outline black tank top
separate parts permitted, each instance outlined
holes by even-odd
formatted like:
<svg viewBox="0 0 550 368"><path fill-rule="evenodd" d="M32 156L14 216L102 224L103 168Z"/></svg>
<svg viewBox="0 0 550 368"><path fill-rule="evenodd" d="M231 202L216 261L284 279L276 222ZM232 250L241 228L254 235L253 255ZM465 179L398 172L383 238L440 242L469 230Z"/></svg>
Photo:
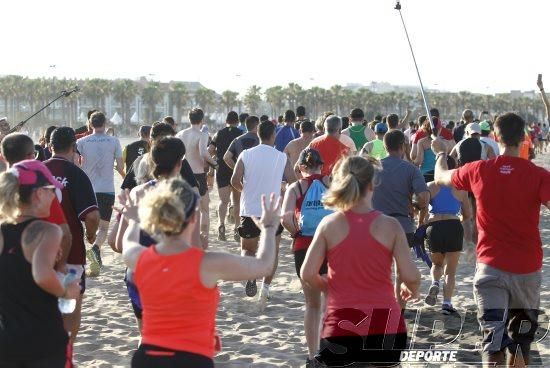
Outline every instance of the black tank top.
<svg viewBox="0 0 550 368"><path fill-rule="evenodd" d="M3 238L3 248L0 254L0 361L26 361L44 358L56 354L61 354L66 351L68 336L64 329L61 313L58 308L57 298L40 288L35 282L32 275L32 266L24 257L21 242L21 237L24 230L33 220L29 220L18 224L1 224L0 228Z"/></svg>

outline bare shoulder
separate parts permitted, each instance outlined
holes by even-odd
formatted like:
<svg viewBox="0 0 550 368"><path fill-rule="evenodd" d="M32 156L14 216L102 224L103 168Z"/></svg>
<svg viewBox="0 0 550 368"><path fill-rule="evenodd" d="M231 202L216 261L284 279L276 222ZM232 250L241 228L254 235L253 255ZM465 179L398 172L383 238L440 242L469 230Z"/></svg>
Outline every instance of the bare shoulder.
<svg viewBox="0 0 550 368"><path fill-rule="evenodd" d="M373 221L372 226L373 226L378 229L382 232L392 232L392 233L400 229L401 229L401 225L397 219L393 217L382 214L379 216Z"/></svg>
<svg viewBox="0 0 550 368"><path fill-rule="evenodd" d="M37 245L45 239L57 238L61 239L62 235L62 231L61 227L55 224L45 221L41 220L37 220L29 224L25 229L22 234L21 241L23 246L33 245Z"/></svg>

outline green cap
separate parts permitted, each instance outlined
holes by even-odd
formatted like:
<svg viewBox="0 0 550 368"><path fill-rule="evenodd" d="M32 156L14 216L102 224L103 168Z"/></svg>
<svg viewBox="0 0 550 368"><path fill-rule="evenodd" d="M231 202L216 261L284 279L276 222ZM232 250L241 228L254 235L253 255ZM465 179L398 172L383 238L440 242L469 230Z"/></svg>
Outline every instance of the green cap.
<svg viewBox="0 0 550 368"><path fill-rule="evenodd" d="M480 124L480 127L482 131L491 131L491 127L489 123L490 122L484 121L483 120Z"/></svg>

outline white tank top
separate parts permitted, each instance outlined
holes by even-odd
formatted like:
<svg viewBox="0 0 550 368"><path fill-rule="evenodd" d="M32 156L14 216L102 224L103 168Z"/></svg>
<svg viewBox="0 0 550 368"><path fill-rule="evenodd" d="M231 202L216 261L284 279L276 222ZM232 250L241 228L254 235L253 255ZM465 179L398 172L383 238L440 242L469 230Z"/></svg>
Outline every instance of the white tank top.
<svg viewBox="0 0 550 368"><path fill-rule="evenodd" d="M243 190L241 194L240 205L240 216L247 217L261 217L261 196L265 194L268 199L271 193L275 193L276 201L280 197L281 185L282 180L287 159L287 156L273 147L263 144L257 146L243 151L241 155L244 167Z"/></svg>

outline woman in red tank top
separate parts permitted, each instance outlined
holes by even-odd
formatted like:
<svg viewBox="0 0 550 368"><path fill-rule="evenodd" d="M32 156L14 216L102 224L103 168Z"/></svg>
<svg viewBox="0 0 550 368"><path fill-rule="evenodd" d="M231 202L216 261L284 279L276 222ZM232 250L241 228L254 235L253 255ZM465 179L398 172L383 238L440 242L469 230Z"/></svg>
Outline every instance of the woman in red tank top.
<svg viewBox="0 0 550 368"><path fill-rule="evenodd" d="M262 230L257 258L245 257L219 252L205 252L201 247L191 247L191 238L197 219L198 196L186 182L180 179L169 179L159 183L142 198L138 208L127 194L121 196L120 201L125 209L124 214L129 222L123 241L123 257L126 264L134 273L134 282L139 290L143 312L142 344L132 358L132 367L213 367L213 357L216 349L215 320L219 298L217 284L219 280L238 281L264 277L272 272L275 262L275 233L279 224L280 203L276 203L273 195L267 203L264 198L262 217L257 224ZM139 244L140 227L150 234L163 233L163 240L147 248Z"/></svg>
<svg viewBox="0 0 550 368"><path fill-rule="evenodd" d="M309 248L301 271L302 279L313 287L327 292L327 304L321 339L321 350L315 358L329 366L342 366L354 363L373 363L398 364L407 339L405 323L395 296L392 280L392 265L394 258L402 281L400 288L402 299L407 300L418 298L420 274L412 260L405 234L398 221L373 209L372 202L375 169L370 160L356 156L340 161L334 169L332 182L324 203L337 211L323 219L316 232L312 243ZM328 259L328 274L326 278L318 274L324 258ZM329 349L330 345L341 345L336 349ZM342 346L346 347L346 352L342 354Z"/></svg>
<svg viewBox="0 0 550 368"><path fill-rule="evenodd" d="M282 225L292 234L293 240L293 249L296 272L300 278L300 272L307 250L314 237L302 235L299 223L301 212L302 203L309 188L314 180L320 180L327 188L329 184L329 177L321 175L323 161L318 151L311 148L306 148L301 152L297 162L299 166L303 178L289 186L285 194L283 205L283 212ZM321 291L313 288L301 281L305 299L305 306L304 325L307 347L308 345L308 360L313 359L319 347L319 327L321 315ZM326 261L320 269L320 274L326 275L327 271Z"/></svg>

